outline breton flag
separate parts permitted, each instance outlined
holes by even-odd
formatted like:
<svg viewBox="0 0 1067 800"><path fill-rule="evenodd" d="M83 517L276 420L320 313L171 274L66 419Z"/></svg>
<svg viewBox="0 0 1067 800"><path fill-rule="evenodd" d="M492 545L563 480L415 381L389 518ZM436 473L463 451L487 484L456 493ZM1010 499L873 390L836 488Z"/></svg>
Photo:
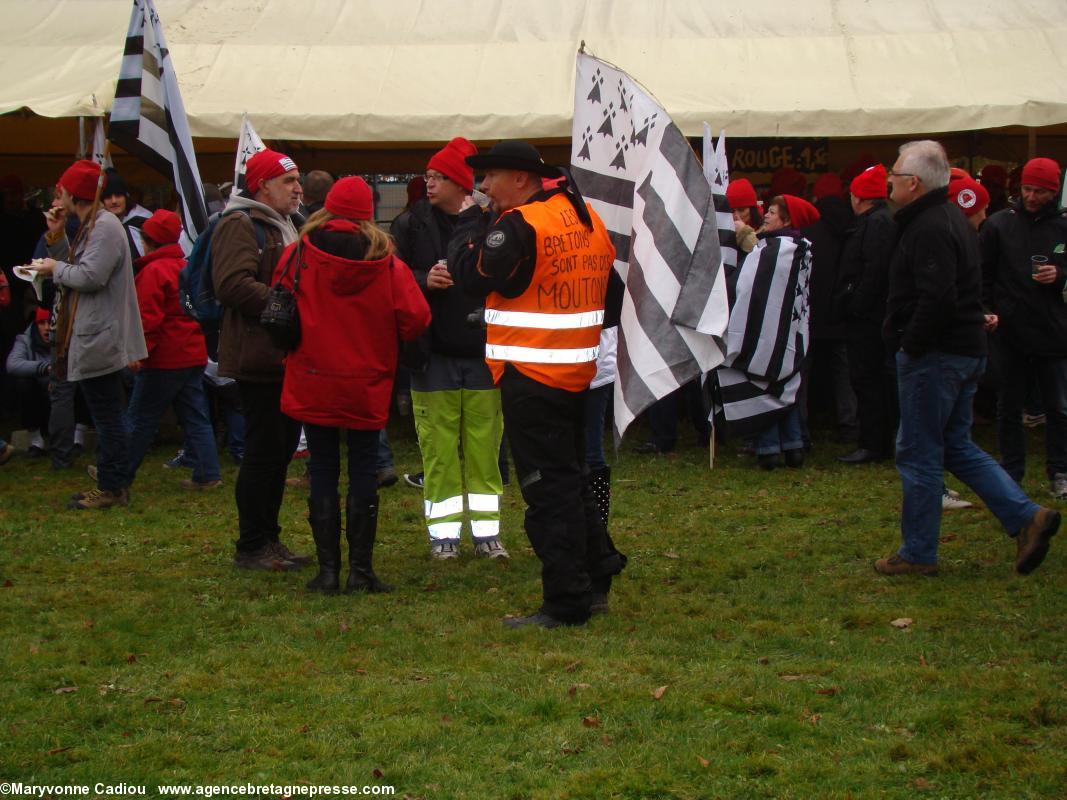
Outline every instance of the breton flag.
<svg viewBox="0 0 1067 800"><path fill-rule="evenodd" d="M79 149L78 158L96 161L105 169L113 167L109 152L106 147L105 123L103 118L79 117ZM91 142L87 132L87 126L92 126L92 136Z"/></svg>
<svg viewBox="0 0 1067 800"><path fill-rule="evenodd" d="M809 284L812 259L810 241L784 236L768 236L745 258L735 276L734 297L727 334L727 355L723 366L716 371L725 421L730 433L741 436L754 434L766 429L795 402L801 381L801 367L809 344Z"/></svg>
<svg viewBox="0 0 1067 800"><path fill-rule="evenodd" d="M604 221L616 249L615 269L626 284L621 313L617 355L618 377L615 384L615 439L617 444L632 420L649 405L723 362L728 306L715 213L710 189L690 145L662 107L626 73L603 61L579 52L577 59L571 167L581 192Z"/></svg>
<svg viewBox="0 0 1067 800"><path fill-rule="evenodd" d="M243 114L235 164L234 183L234 191L246 189L246 164L248 159L257 152L267 148L253 127L246 114Z"/></svg>
<svg viewBox="0 0 1067 800"><path fill-rule="evenodd" d="M185 231L192 240L206 227L207 212L187 119L169 51L166 45L161 23L151 0L133 0L133 6L115 98L110 117L109 138L172 180L179 198Z"/></svg>

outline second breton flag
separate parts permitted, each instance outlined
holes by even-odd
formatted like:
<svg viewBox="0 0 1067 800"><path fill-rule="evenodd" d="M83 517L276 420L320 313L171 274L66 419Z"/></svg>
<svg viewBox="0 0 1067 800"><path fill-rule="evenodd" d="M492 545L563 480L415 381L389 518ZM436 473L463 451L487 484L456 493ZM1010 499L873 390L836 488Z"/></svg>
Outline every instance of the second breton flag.
<svg viewBox="0 0 1067 800"><path fill-rule="evenodd" d="M616 247L615 268L626 285L620 320L615 393L615 434L617 443L632 420L649 405L723 362L723 337L728 321L728 304L715 210L709 185L689 144L663 108L627 74L603 61L582 53L578 54L570 168L584 196L602 218Z"/></svg>

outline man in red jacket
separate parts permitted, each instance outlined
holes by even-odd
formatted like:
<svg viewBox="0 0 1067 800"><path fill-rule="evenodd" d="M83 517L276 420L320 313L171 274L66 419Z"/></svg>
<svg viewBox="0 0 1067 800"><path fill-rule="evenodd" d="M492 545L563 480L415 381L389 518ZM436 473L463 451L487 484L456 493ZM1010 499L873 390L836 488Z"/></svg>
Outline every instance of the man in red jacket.
<svg viewBox="0 0 1067 800"><path fill-rule="evenodd" d="M178 242L182 231L180 218L173 212L159 209L144 223L141 230L146 253L135 262L137 273L135 284L148 354L136 376L126 415L126 424L129 442L129 469L124 485L130 485L142 460L157 435L160 420L167 407L173 405L195 463L192 478L181 482L184 488L194 490L218 488L222 484L214 434L202 382L207 359L205 340L198 322L183 312L178 299L178 275L187 262Z"/></svg>

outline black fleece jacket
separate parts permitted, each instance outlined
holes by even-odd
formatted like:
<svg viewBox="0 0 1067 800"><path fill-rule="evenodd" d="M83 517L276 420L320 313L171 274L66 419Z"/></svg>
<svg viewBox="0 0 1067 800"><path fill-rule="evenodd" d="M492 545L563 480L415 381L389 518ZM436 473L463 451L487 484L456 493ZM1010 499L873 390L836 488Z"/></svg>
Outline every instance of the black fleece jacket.
<svg viewBox="0 0 1067 800"><path fill-rule="evenodd" d="M1067 216L1059 210L1056 199L1034 214L1028 213L1020 202L991 216L982 227L979 239L983 279L983 300L987 308L1000 317L996 336L1003 338L1009 345L1027 355L1052 358L1067 358L1067 307L1062 294L1067 278ZM1050 284L1038 283L1031 278L1031 255L1045 255L1057 269L1057 278Z"/></svg>
<svg viewBox="0 0 1067 800"><path fill-rule="evenodd" d="M981 297L981 279L977 239L960 209L947 201L947 187L932 190L899 210L894 218L899 228L899 236L890 264L887 314L883 328L883 338L891 353L901 349L909 355L918 356L934 351L966 356L984 356L987 350Z"/></svg>

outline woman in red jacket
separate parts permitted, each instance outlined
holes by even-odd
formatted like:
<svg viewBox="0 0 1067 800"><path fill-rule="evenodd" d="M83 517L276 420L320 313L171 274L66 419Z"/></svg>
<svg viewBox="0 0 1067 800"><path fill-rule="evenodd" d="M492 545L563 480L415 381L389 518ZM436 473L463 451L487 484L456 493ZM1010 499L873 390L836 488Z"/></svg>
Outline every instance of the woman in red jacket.
<svg viewBox="0 0 1067 800"><path fill-rule="evenodd" d="M415 340L430 323L430 310L408 267L393 255L391 238L373 223L372 191L360 177L347 177L336 182L327 196L324 207L310 217L297 240L281 256L274 279L295 290L301 329L301 342L287 358L281 401L282 412L303 423L310 452L308 471L310 480L309 515L319 563L319 574L306 585L311 590L334 594L339 588L341 523L339 493L341 430L346 433L349 481L346 504L350 570L345 591L385 592L393 588L379 581L372 569L372 552L376 534L378 506L376 464L378 436L387 421L400 340Z"/></svg>

